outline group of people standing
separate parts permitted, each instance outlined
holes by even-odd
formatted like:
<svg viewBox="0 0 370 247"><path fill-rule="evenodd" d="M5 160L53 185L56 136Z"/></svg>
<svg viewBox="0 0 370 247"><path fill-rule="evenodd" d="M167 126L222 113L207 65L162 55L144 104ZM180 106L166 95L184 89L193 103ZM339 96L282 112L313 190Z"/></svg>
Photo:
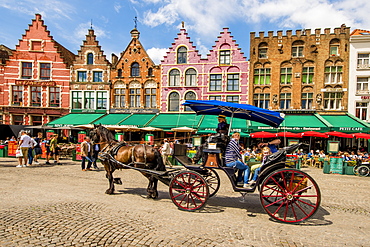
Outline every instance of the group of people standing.
<svg viewBox="0 0 370 247"><path fill-rule="evenodd" d="M100 150L100 145L96 143L94 144L91 140L89 136L84 136L84 140L81 144L81 156L82 160L81 163L81 167L82 171L91 171L91 168L93 165L94 169L99 169L96 163L98 158L98 154ZM86 164L86 160L87 162L87 167Z"/></svg>

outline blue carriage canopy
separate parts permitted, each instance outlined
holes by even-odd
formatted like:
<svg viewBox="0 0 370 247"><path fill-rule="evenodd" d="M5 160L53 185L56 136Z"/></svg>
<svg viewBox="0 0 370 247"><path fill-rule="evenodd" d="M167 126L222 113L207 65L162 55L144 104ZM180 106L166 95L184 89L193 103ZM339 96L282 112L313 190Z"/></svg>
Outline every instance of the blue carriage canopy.
<svg viewBox="0 0 370 247"><path fill-rule="evenodd" d="M189 107L193 110L199 115L222 115L227 116L233 118L239 118L258 122L263 123L276 128L284 121L284 114L277 112L261 108L247 104L243 104L233 103L215 100L187 100L182 104Z"/></svg>

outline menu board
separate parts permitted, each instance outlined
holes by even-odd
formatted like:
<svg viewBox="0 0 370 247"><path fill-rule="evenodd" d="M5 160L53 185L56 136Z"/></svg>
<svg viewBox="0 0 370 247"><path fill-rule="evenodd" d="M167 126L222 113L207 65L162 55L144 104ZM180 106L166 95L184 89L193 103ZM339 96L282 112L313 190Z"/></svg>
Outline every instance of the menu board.
<svg viewBox="0 0 370 247"><path fill-rule="evenodd" d="M13 157L15 157L17 148L18 148L17 141L9 141L8 144L8 156Z"/></svg>
<svg viewBox="0 0 370 247"><path fill-rule="evenodd" d="M81 153L81 144L76 144L76 160L82 160Z"/></svg>
<svg viewBox="0 0 370 247"><path fill-rule="evenodd" d="M343 161L342 157L338 156L331 156L330 159L330 173L341 174L343 174Z"/></svg>

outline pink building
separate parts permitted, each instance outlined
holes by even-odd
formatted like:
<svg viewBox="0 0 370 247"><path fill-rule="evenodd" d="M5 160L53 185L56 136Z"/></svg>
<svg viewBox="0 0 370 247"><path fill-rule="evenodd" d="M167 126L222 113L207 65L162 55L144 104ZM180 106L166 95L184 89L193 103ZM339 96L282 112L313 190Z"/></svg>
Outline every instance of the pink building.
<svg viewBox="0 0 370 247"><path fill-rule="evenodd" d="M40 14L36 14L36 17L29 26L16 48L9 57L5 66L1 69L0 82L1 99L0 112L4 124L23 125L39 125L44 124L69 112L69 89L70 67L74 59L75 55L54 40L43 21Z"/></svg>
<svg viewBox="0 0 370 247"><path fill-rule="evenodd" d="M183 101L192 99L205 100L217 100L240 103L248 103L248 83L249 63L241 50L238 46L228 30L228 28L224 28L214 46L206 58L202 58L198 51L191 41L185 29L181 29L180 32L164 58L161 62L162 70L162 85L161 108L161 112L185 112L189 110L180 105Z"/></svg>

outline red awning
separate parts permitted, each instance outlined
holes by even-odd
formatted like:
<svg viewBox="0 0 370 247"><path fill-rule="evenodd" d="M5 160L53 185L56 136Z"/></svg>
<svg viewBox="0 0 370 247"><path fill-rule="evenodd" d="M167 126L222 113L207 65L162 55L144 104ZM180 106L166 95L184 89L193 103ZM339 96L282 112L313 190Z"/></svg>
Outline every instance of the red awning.
<svg viewBox="0 0 370 247"><path fill-rule="evenodd" d="M328 136L324 133L322 133L314 131L305 131L307 132L302 132L301 135L303 137L307 136L308 137L317 137L328 138Z"/></svg>
<svg viewBox="0 0 370 247"><path fill-rule="evenodd" d="M342 132L332 131L330 132L325 132L326 135L335 136L335 137L348 138L353 138L353 135L351 134L347 134Z"/></svg>
<svg viewBox="0 0 370 247"><path fill-rule="evenodd" d="M370 134L362 133L355 133L354 135L357 139L361 138L366 139L370 139Z"/></svg>
<svg viewBox="0 0 370 247"><path fill-rule="evenodd" d="M300 133L284 132L279 132L278 134L277 132L277 137L281 137L296 138L302 138L302 137Z"/></svg>
<svg viewBox="0 0 370 247"><path fill-rule="evenodd" d="M250 136L252 138L272 138L276 137L276 133L273 133L263 131L259 132L251 133Z"/></svg>

